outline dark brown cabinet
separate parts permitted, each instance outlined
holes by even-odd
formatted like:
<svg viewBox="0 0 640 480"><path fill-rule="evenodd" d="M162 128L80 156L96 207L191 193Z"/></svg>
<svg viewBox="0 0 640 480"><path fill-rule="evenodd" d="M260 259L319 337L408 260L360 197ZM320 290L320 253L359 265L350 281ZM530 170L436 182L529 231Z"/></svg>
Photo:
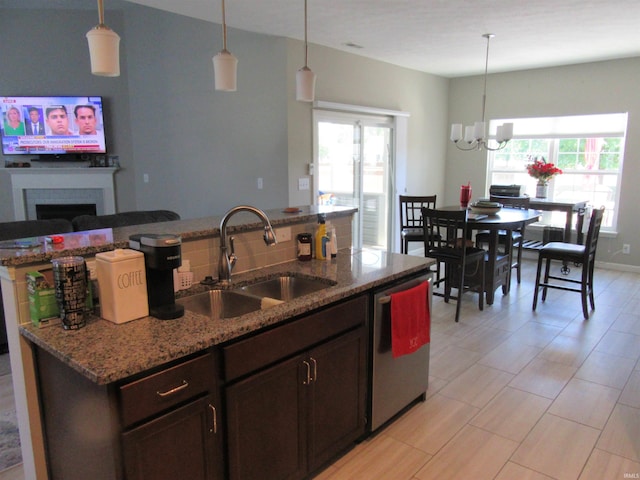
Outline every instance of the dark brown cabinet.
<svg viewBox="0 0 640 480"><path fill-rule="evenodd" d="M50 479L81 480L92 478L103 480L196 480L247 479L292 480L307 477L366 435L367 414L368 326L369 294L363 294L296 318L247 337L153 369L122 381L99 386L43 350L37 349L38 376Z"/></svg>
<svg viewBox="0 0 640 480"><path fill-rule="evenodd" d="M187 360L155 369L147 374L123 383L107 385L96 385L42 350L38 350L38 364L43 416L48 453L49 479L54 480L85 480L91 478L103 480L222 480L224 476L224 457L220 397L216 377L216 365L213 352L208 352Z"/></svg>
<svg viewBox="0 0 640 480"><path fill-rule="evenodd" d="M123 434L123 461L127 480L173 480L181 478L192 480L216 480L223 477L216 475L216 471L222 472L222 454L216 455L217 415L213 396L208 396L194 401L128 431Z"/></svg>
<svg viewBox="0 0 640 480"><path fill-rule="evenodd" d="M287 333L274 330L261 339L259 335L236 346L239 350L257 348L266 338L285 351L293 351L294 355L229 385L226 389L229 476L233 480L262 478L277 479L299 479L316 470L363 435L366 427L367 305L366 297L360 297L303 318L290 325ZM328 338L309 334L315 330L316 322L327 322L329 318L334 322L344 321L345 332ZM233 358L237 352L232 345L226 358ZM236 371L231 364L228 371Z"/></svg>
<svg viewBox="0 0 640 480"><path fill-rule="evenodd" d="M219 394L216 386L215 363L211 352L120 386L119 391L121 417L123 422L122 445L124 471L126 480L174 480L178 478L193 480L219 480L223 478L224 468Z"/></svg>

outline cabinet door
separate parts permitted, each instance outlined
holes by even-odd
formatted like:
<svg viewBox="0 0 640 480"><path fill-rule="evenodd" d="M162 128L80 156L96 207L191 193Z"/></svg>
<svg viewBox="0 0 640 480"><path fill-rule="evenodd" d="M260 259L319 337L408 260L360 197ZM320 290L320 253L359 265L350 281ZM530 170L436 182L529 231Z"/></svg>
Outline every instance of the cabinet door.
<svg viewBox="0 0 640 480"><path fill-rule="evenodd" d="M278 480L302 478L306 470L306 427L304 419L307 371L302 357L298 356L252 376L231 386L226 389L229 475L232 480L278 479Z"/></svg>
<svg viewBox="0 0 640 480"><path fill-rule="evenodd" d="M364 327L311 350L308 357L312 366L313 377L308 405L309 439L309 458L310 470L313 471L365 433L366 425L366 387L367 335Z"/></svg>
<svg viewBox="0 0 640 480"><path fill-rule="evenodd" d="M174 480L178 479L201 480L221 480L224 471L221 437L219 411L216 411L213 395L209 395L170 412L122 434L125 475L128 480Z"/></svg>

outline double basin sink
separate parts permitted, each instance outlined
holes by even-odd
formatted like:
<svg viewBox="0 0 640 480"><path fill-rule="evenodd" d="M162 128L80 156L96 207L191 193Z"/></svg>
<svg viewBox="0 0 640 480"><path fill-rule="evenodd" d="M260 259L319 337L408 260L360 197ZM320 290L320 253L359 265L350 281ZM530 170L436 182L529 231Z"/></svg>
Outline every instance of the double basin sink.
<svg viewBox="0 0 640 480"><path fill-rule="evenodd" d="M233 318L285 302L316 292L336 284L326 279L289 275L283 275L232 289L216 289L175 300L177 303L183 305L185 309L215 319Z"/></svg>

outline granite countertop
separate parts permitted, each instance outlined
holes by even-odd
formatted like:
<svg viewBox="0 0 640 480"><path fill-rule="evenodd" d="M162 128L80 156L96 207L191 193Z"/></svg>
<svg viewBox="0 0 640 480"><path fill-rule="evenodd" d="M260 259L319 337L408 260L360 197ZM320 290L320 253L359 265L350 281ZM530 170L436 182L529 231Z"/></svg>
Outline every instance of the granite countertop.
<svg viewBox="0 0 640 480"><path fill-rule="evenodd" d="M148 317L119 325L97 317L91 317L84 328L74 331L66 331L59 325L39 329L29 324L20 325L20 331L23 336L97 384L106 384L120 380L174 360L241 337L247 334L309 312L315 309L407 276L423 272L435 262L431 259L372 250L351 251L347 248L339 251L337 258L331 260L293 261L233 276L232 283L236 285L284 274L303 275L324 278L336 284L318 292L238 317L216 320L187 311L183 318L172 320L160 320Z"/></svg>
<svg viewBox="0 0 640 480"><path fill-rule="evenodd" d="M35 237L33 246L24 241L17 245L14 241L0 241L0 266L16 266L34 263L45 263L56 257L68 255L89 255L118 248L127 248L130 235L140 233L162 233L180 235L183 241L209 237L219 237L220 233L219 225L224 215L187 220L182 220L122 227L61 234L65 241L60 245L52 245L45 242L45 237ZM316 223L318 213L325 214L328 219L354 214L358 208L335 206L302 206L293 208L293 213L286 212L282 209L264 210L274 228L304 222ZM240 212L232 216L227 226L227 231L229 235L263 228L261 221L252 213Z"/></svg>

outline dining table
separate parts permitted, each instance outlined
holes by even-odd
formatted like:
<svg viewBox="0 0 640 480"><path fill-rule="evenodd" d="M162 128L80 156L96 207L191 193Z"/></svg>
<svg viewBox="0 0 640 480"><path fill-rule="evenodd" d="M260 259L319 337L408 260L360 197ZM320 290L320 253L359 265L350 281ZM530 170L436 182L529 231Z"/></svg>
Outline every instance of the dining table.
<svg viewBox="0 0 640 480"><path fill-rule="evenodd" d="M540 210L532 209L524 209L504 207L494 214L474 213L471 209L468 218L468 229L474 231L489 231L489 244L485 266L485 296L487 305L493 304L495 296L495 290L501 286L504 295L509 293L510 285L512 257L511 259L512 248L509 254L499 254L499 235L501 231L506 233L507 237L511 237L512 231L520 229L529 224L537 222L541 214ZM445 206L443 210L459 210L461 206Z"/></svg>

